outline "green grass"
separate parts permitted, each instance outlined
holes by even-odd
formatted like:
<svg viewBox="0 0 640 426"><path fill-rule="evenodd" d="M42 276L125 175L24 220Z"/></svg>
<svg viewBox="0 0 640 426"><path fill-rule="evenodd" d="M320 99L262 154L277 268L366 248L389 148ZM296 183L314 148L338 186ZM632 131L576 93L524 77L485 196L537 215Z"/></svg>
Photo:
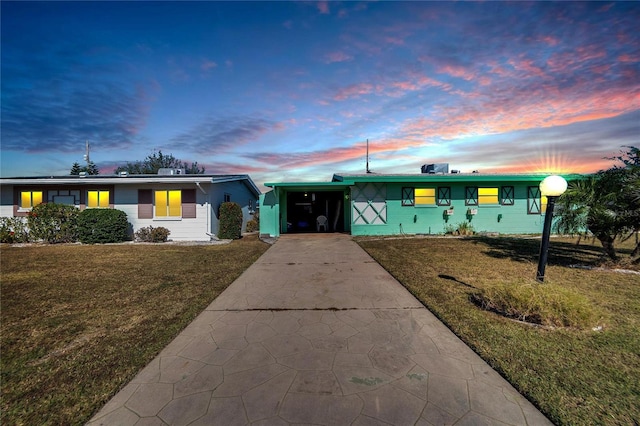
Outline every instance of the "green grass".
<svg viewBox="0 0 640 426"><path fill-rule="evenodd" d="M638 425L640 421L640 276L628 274L571 268L575 264L597 266L603 264L599 245L582 242L578 247L573 239L552 239L544 285L534 281L540 240L511 238L480 238L460 238L358 239L359 244L471 347L538 407L556 424L567 425L602 424L607 425ZM605 326L600 332L569 327L552 328L531 326L482 309L471 301L472 295L501 286L540 286L561 287L569 301L581 300L598 314L598 322ZM630 242L620 248L621 253L628 255L632 247Z"/></svg>
<svg viewBox="0 0 640 426"><path fill-rule="evenodd" d="M2 402L0 424L7 425L83 424L206 307L214 299L269 247L252 235L227 245L207 245L191 246L160 244L156 245L39 245L22 247L2 246L0 269L2 279L0 290Z"/></svg>

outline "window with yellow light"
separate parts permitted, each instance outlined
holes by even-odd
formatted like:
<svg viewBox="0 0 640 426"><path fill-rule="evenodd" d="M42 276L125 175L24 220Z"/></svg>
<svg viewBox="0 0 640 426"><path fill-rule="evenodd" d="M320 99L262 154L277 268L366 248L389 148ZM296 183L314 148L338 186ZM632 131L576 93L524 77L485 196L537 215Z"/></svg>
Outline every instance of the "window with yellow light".
<svg viewBox="0 0 640 426"><path fill-rule="evenodd" d="M498 188L497 187L493 188L478 188L478 205L495 205L499 204L499 195Z"/></svg>
<svg viewBox="0 0 640 426"><path fill-rule="evenodd" d="M182 213L181 190L155 190L155 217L181 217Z"/></svg>
<svg viewBox="0 0 640 426"><path fill-rule="evenodd" d="M20 209L30 209L39 204L43 201L43 191L22 191L20 198Z"/></svg>
<svg viewBox="0 0 640 426"><path fill-rule="evenodd" d="M415 206L436 206L436 193L435 188L415 188Z"/></svg>
<svg viewBox="0 0 640 426"><path fill-rule="evenodd" d="M109 191L99 190L89 190L87 198L87 208L109 208L110 204L109 203Z"/></svg>

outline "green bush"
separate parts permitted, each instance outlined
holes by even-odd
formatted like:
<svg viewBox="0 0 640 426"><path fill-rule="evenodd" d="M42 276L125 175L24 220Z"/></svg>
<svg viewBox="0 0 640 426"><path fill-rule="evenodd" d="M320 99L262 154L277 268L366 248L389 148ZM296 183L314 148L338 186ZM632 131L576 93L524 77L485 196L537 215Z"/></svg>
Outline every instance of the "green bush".
<svg viewBox="0 0 640 426"><path fill-rule="evenodd" d="M166 228L162 227L157 227L149 226L141 228L135 233L135 237L137 241L144 242L154 242L152 243L166 242L170 234L170 230Z"/></svg>
<svg viewBox="0 0 640 426"><path fill-rule="evenodd" d="M122 242L129 239L128 231L129 225L127 218L126 213L120 210L110 209L86 209L79 214L77 222L78 226L78 238L82 243L93 244Z"/></svg>
<svg viewBox="0 0 640 426"><path fill-rule="evenodd" d="M48 243L56 243L73 242L77 240L77 219L80 211L74 206L52 203L41 203L33 208L28 214L27 221L31 239L36 241L41 240Z"/></svg>
<svg viewBox="0 0 640 426"><path fill-rule="evenodd" d="M259 231L260 227L259 220L259 212L255 212L252 219L247 222L246 228L246 232L254 232Z"/></svg>
<svg viewBox="0 0 640 426"><path fill-rule="evenodd" d="M0 243L14 243L29 242L29 235L25 220L21 217L4 217L0 219Z"/></svg>
<svg viewBox="0 0 640 426"><path fill-rule="evenodd" d="M243 215L241 207L237 203L229 202L225 202L221 204L219 211L219 223L218 238L223 239L237 239L241 238Z"/></svg>

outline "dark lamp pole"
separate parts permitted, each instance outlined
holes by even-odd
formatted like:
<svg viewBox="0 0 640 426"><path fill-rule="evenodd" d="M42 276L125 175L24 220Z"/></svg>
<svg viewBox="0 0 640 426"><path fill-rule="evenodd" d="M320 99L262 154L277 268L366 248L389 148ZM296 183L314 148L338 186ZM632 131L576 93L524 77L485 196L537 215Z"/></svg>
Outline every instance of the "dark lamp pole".
<svg viewBox="0 0 640 426"><path fill-rule="evenodd" d="M567 188L567 183L565 179L560 176L554 175L545 178L540 184L541 194L547 197L547 206L546 210L541 244L536 279L541 282L544 282L544 276L548 255L549 241L553 216L553 212L557 198L565 192Z"/></svg>

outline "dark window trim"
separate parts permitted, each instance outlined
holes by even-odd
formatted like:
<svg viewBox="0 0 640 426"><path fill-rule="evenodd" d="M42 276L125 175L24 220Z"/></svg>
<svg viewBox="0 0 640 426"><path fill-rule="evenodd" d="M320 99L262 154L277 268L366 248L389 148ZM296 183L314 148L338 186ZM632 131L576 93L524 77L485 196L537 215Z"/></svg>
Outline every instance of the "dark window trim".
<svg viewBox="0 0 640 426"><path fill-rule="evenodd" d="M469 187L465 187L465 205L468 206L478 206L478 187L471 187L467 186Z"/></svg>
<svg viewBox="0 0 640 426"><path fill-rule="evenodd" d="M534 215L538 215L542 214L542 202L541 197L540 190L538 186L529 186L527 189L527 214Z"/></svg>
<svg viewBox="0 0 640 426"><path fill-rule="evenodd" d="M440 206L450 206L451 204L451 187L438 187L437 190L437 205Z"/></svg>
<svg viewBox="0 0 640 426"><path fill-rule="evenodd" d="M515 203L515 190L514 186L502 186L501 189L501 204L504 205L514 205Z"/></svg>
<svg viewBox="0 0 640 426"><path fill-rule="evenodd" d="M402 187L402 195L401 202L402 206L415 206L415 188L413 187Z"/></svg>

